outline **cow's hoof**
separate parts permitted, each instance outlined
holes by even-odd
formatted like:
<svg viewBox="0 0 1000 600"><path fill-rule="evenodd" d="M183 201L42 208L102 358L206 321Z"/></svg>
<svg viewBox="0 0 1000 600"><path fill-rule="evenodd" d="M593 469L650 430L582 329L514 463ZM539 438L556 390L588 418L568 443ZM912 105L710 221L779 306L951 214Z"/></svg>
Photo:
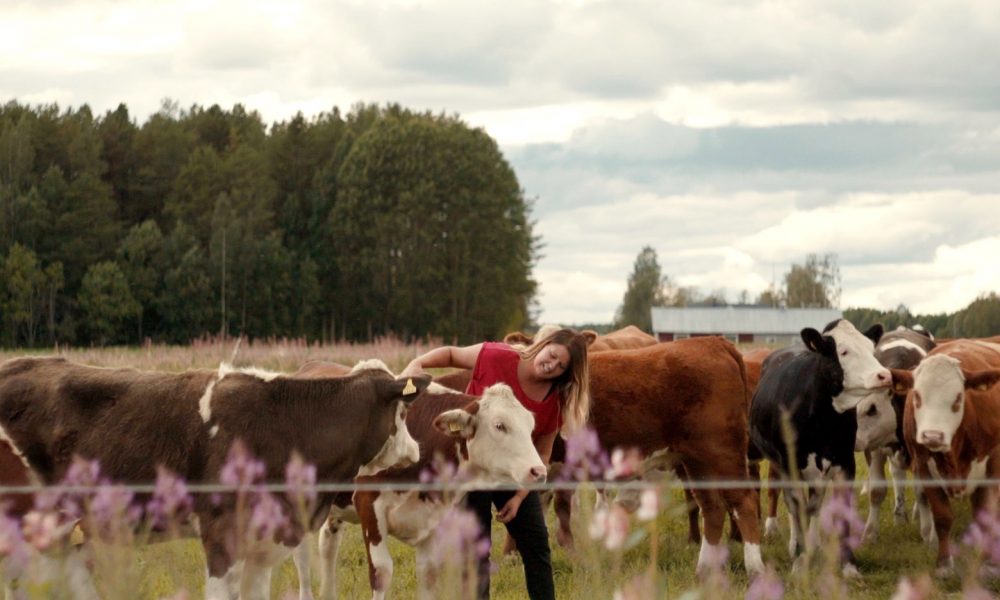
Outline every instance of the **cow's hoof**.
<svg viewBox="0 0 1000 600"><path fill-rule="evenodd" d="M556 534L556 539L558 544L567 551L572 551L574 548L574 541L572 533L561 529L557 529Z"/></svg>
<svg viewBox="0 0 1000 600"><path fill-rule="evenodd" d="M793 560L791 570L792 573L795 574L801 573L806 571L808 567L808 560L805 554L801 554Z"/></svg>
<svg viewBox="0 0 1000 600"><path fill-rule="evenodd" d="M877 539L878 535L877 525L873 523L869 522L868 524L867 522L862 535L862 543L868 543Z"/></svg>
<svg viewBox="0 0 1000 600"><path fill-rule="evenodd" d="M842 569L842 574L843 578L848 579L860 579L861 575L856 565L849 563L844 565Z"/></svg>
<svg viewBox="0 0 1000 600"><path fill-rule="evenodd" d="M934 576L938 578L947 578L955 575L954 560L950 558L939 562L934 572Z"/></svg>
<svg viewBox="0 0 1000 600"><path fill-rule="evenodd" d="M779 534L779 530L778 519L775 517L768 517L765 522L764 534L765 538L769 538L777 536Z"/></svg>

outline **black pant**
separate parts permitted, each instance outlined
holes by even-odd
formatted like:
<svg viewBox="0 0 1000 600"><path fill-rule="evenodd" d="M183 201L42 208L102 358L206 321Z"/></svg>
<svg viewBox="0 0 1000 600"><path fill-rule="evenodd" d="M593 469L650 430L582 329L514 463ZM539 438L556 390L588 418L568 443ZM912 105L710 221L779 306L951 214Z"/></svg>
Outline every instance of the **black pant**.
<svg viewBox="0 0 1000 600"><path fill-rule="evenodd" d="M542 504L538 492L532 491L524 498L514 519L505 524L508 532L513 538L522 557L528 594L531 600L549 600L555 597L549 542ZM468 508L474 512L483 530L485 536L490 540L492 515L491 504L500 510L515 493L514 491L480 491L468 493L466 501ZM489 598L490 577L489 554L480 561L478 575L479 597L483 599Z"/></svg>

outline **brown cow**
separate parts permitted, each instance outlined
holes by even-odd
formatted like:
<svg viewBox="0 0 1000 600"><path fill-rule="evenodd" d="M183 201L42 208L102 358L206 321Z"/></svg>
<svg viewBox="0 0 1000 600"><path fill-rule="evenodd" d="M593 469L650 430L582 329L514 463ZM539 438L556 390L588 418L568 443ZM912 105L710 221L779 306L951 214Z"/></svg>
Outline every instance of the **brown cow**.
<svg viewBox="0 0 1000 600"><path fill-rule="evenodd" d="M594 338L588 347L588 352L598 352L612 350L635 349L657 344L658 340L653 336L646 333L634 325L629 325L620 329L601 335L589 330L583 330L583 334L591 334ZM558 329L558 326L544 325L533 336L520 332L508 333L504 338L504 342L513 345L520 345L527 346L533 344L535 339L542 338Z"/></svg>
<svg viewBox="0 0 1000 600"><path fill-rule="evenodd" d="M938 545L937 564L940 571L947 572L954 568L949 539L953 516L949 498L971 494L974 515L981 510L997 511L997 486L976 487L974 481L983 477L995 480L1000 474L1000 388L1000 344L974 340L957 340L934 348L914 371L892 369L895 390L906 394L903 431L916 476L920 479L936 479L940 485L924 485L923 490L929 504ZM921 529L926 531L929 519L921 512Z"/></svg>
<svg viewBox="0 0 1000 600"><path fill-rule="evenodd" d="M30 475L45 483L60 482L75 455L99 462L104 475L117 482L143 483L155 480L157 466L163 466L190 482L214 482L226 461L233 441L239 440L265 464L267 480L281 480L293 450L314 466L320 480L346 480L363 468L380 469L418 457L419 450L404 425L406 406L431 382L428 376L399 381L382 371L365 370L349 377L297 380L257 370L231 370L226 364L217 371L198 370L175 374L83 366L58 358L19 358L0 364L0 454L14 455L18 462L0 461L6 467L21 467L0 473L0 483L19 482ZM241 566L242 559L227 542L234 531L235 513L225 495L218 506L202 495L194 502L208 565L207 598L231 598L241 569L241 588L260 598L270 589L270 564ZM272 540L275 559L288 554L283 544L296 545L303 532L294 530L280 540ZM315 514L325 514L333 499L333 494L319 494Z"/></svg>
<svg viewBox="0 0 1000 600"><path fill-rule="evenodd" d="M641 349L596 352L589 356L592 403L591 422L604 448L637 447L644 456L660 456L678 464L692 480L747 480L748 418L750 396L745 368L741 355L731 343L719 337L703 337L659 344ZM694 497L704 516L705 527L698 568L703 570L711 552L720 543L726 511L734 512L744 543L745 566L749 572L761 572L759 513L753 490L694 490ZM562 535L570 539L567 520L560 519Z"/></svg>

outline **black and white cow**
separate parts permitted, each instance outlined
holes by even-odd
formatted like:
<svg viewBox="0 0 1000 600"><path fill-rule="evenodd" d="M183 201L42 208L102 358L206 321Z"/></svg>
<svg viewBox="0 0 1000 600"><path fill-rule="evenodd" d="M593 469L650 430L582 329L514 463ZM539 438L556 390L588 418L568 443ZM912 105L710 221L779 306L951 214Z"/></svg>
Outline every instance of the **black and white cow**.
<svg viewBox="0 0 1000 600"><path fill-rule="evenodd" d="M812 328L803 329L801 333L806 349L769 369L765 367L751 404L750 417L751 454L771 460L772 467L785 477L797 472L807 481L817 481L827 477L842 476L851 481L855 475L854 445L857 422L854 410L858 402L870 394L891 386L891 374L874 358L874 344L882 337L882 325L875 325L862 335L849 321L841 319L827 324L822 333ZM815 512L821 497L818 489L813 487L805 511L800 510L801 494L784 493L789 510L791 528L789 550L794 558L805 549L805 516ZM794 455L790 455L784 431L786 418L793 435ZM848 568L855 570L852 554L848 550L844 556Z"/></svg>
<svg viewBox="0 0 1000 600"><path fill-rule="evenodd" d="M884 471L885 463L889 463L893 483L895 520L899 522L906 519L905 496L898 482L905 480L910 460L903 438L903 419L905 396L891 390L884 394L873 394L863 400L857 407L858 430L856 440L856 450L863 452L869 467L867 488L870 493L870 508L864 532L865 540L874 538L877 533L879 512L887 494ZM875 347L875 358L887 368L913 370L935 345L934 336L917 324L913 329L902 326L883 335Z"/></svg>

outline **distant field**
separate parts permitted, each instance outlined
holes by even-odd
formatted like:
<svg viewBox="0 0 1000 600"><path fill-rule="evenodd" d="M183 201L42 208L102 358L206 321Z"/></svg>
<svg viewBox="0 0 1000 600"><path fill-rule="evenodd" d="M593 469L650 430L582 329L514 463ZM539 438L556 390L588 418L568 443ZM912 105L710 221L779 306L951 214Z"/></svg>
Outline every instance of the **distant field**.
<svg viewBox="0 0 1000 600"><path fill-rule="evenodd" d="M599 541L590 541L586 526L594 493L584 492L580 509L573 516L578 549L569 554L552 541L557 597L592 600L609 598L626 582L650 568L651 542L645 538L624 554L605 550ZM920 543L915 523L893 524L891 508L882 510L881 538L862 547L857 553L862 579L846 582L848 597L880 599L892 596L902 575L913 577L933 569L935 551ZM392 340L362 345L309 345L295 342L266 344L241 344L233 363L290 372L307 360L328 360L349 364L363 358L378 357L397 370L424 347L408 346ZM192 539L148 545L137 552L136 567L141 583L135 591L135 598L153 599L171 596L183 588L199 598L204 584L204 561L201 546ZM58 352L76 361L94 365L174 370L217 367L220 361L232 359L234 343L202 343L187 347L163 347L66 350ZM669 505L655 522L656 569L665 587L656 597L680 597L683 592L700 587L693 573L699 548L687 542L687 519L682 513L683 497L679 491L671 491ZM787 598L841 597L840 588L814 573L804 578L791 576L787 547L787 518L782 504L781 513L782 537L764 541L763 552L765 562L774 566L783 579ZM365 554L358 528L350 526L344 536L337 573L340 598L370 597ZM501 565L493 578L493 599L518 599L526 597L522 570L518 562L499 558L503 527L495 522L493 558ZM414 551L392 539L390 547L396 563L391 597L399 598L415 597ZM743 598L748 584L742 568L742 546L730 544L731 559L726 588L701 589L703 598L726 597ZM272 598L284 598L299 585L290 560L274 571ZM949 596L961 591L962 583L958 576L935 581L938 591ZM970 519L967 502L956 503L957 515L955 537L959 537ZM868 497L859 498L861 517L867 514ZM1 351L0 360L25 354L17 351ZM859 479L865 476L864 461L859 454ZM318 566L314 566L314 589L318 589ZM912 506L913 492L909 490L907 504ZM50 597L49 592L39 592L38 598ZM1000 592L996 582L989 589ZM891 506L891 494L885 506Z"/></svg>

